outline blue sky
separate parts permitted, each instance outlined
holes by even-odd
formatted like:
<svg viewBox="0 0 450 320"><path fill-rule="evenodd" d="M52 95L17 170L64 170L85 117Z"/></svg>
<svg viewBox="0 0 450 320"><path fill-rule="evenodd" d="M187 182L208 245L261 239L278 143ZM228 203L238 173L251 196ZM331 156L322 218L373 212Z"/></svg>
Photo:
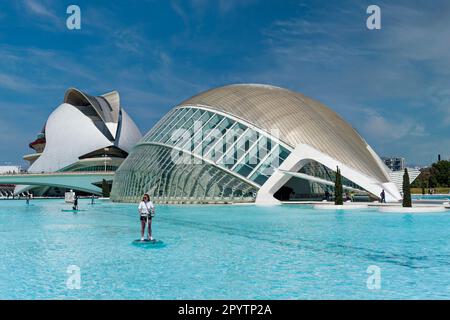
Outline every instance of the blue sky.
<svg viewBox="0 0 450 320"><path fill-rule="evenodd" d="M122 104L145 134L164 113L179 102L206 89L233 83L264 83L285 87L319 100L336 111L352 124L380 155L396 155L406 157L409 164L428 164L434 161L439 153L446 158L450 157L450 9L450 2L437 0L430 3L422 1L337 1L317 0L313 1L225 0L72 1L50 0L13 0L0 2L0 164L7 162L23 164L22 155L31 152L28 145L42 128L48 116L61 102L67 87L75 87L93 94L101 94L115 89L120 92ZM382 30L369 31L366 27L366 8L371 4L380 5L382 15ZM66 27L66 9L71 3L81 7L82 29L70 31Z"/></svg>

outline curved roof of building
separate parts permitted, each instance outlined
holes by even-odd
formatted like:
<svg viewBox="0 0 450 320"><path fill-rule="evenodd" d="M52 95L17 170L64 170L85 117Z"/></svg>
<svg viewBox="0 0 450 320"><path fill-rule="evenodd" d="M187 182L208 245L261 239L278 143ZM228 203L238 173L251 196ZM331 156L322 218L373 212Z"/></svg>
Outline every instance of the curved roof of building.
<svg viewBox="0 0 450 320"><path fill-rule="evenodd" d="M354 129L335 112L321 103L303 95L289 90L273 86L252 84L236 84L212 89L199 94L182 102L178 107L189 106L202 106L226 113L242 119L270 133L274 128L279 130L279 139L294 148L301 143L307 144L347 165L379 180L384 182L388 181L387 173L382 168L364 140Z"/></svg>
<svg viewBox="0 0 450 320"><path fill-rule="evenodd" d="M75 88L70 88L65 92L64 102L76 106L92 106L95 111L105 123L117 123L119 118L120 106L120 99L119 95L117 91L113 91L104 95L95 97L85 93Z"/></svg>

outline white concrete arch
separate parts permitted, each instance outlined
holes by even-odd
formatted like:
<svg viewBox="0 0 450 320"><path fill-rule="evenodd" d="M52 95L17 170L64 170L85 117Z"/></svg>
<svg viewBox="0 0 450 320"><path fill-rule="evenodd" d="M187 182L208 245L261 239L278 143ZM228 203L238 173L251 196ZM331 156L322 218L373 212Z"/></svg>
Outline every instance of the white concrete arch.
<svg viewBox="0 0 450 320"><path fill-rule="evenodd" d="M287 172L297 172L306 164L311 160L313 160L333 170L339 167L342 176L357 184L377 197L384 188L387 202L399 202L402 198L395 184L391 182L383 183L356 170L323 153L308 145L304 144L299 144L289 156L273 174L260 189L257 195L256 204L278 204L281 202L273 196L292 176Z"/></svg>

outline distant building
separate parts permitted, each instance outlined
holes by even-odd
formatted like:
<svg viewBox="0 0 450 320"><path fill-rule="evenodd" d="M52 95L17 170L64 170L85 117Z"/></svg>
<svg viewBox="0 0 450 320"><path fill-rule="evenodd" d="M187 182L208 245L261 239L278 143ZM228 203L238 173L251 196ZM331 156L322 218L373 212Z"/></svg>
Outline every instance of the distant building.
<svg viewBox="0 0 450 320"><path fill-rule="evenodd" d="M404 170L405 166L406 168L406 163L405 158L399 157L382 157L383 162L385 163L387 167L393 171L399 171Z"/></svg>
<svg viewBox="0 0 450 320"><path fill-rule="evenodd" d="M17 174L21 172L22 172L22 170L20 166L14 165L7 165L3 166L0 166L0 175L5 174ZM3 198L12 197L14 190L15 186L14 185L4 184L0 184L0 198Z"/></svg>
<svg viewBox="0 0 450 320"><path fill-rule="evenodd" d="M408 170L409 178L412 184L416 178L420 175L420 170L416 166L415 168L407 167L406 164L405 158L401 157L382 157L382 159L385 164L391 171L389 174L391 179L397 186L401 193L403 190L403 172L405 168Z"/></svg>
<svg viewBox="0 0 450 320"><path fill-rule="evenodd" d="M142 135L132 119L121 106L119 93L115 91L99 96L92 96L73 88L66 91L63 103L53 111L46 122L42 131L29 146L35 153L25 155L24 159L30 162L29 173L78 172L109 171L115 171L128 155L134 145L138 142ZM63 195L63 191L45 185L43 186L17 186L14 193L19 194L30 191L36 195Z"/></svg>
<svg viewBox="0 0 450 320"><path fill-rule="evenodd" d="M22 170L20 166L14 165L7 165L3 166L0 166L0 174L16 174L21 172Z"/></svg>

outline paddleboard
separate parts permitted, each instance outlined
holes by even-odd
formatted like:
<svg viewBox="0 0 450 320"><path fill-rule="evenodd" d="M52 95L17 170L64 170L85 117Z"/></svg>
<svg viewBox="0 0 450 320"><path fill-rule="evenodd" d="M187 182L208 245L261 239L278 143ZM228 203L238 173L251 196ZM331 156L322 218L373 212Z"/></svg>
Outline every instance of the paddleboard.
<svg viewBox="0 0 450 320"><path fill-rule="evenodd" d="M72 212L87 211L85 210L80 210L66 209L68 210L65 209L60 210L63 212Z"/></svg>
<svg viewBox="0 0 450 320"><path fill-rule="evenodd" d="M155 240L148 240L146 239L142 241L139 239L138 239L131 242L135 245L139 246L154 247L164 247L165 245L163 241L154 239Z"/></svg>

